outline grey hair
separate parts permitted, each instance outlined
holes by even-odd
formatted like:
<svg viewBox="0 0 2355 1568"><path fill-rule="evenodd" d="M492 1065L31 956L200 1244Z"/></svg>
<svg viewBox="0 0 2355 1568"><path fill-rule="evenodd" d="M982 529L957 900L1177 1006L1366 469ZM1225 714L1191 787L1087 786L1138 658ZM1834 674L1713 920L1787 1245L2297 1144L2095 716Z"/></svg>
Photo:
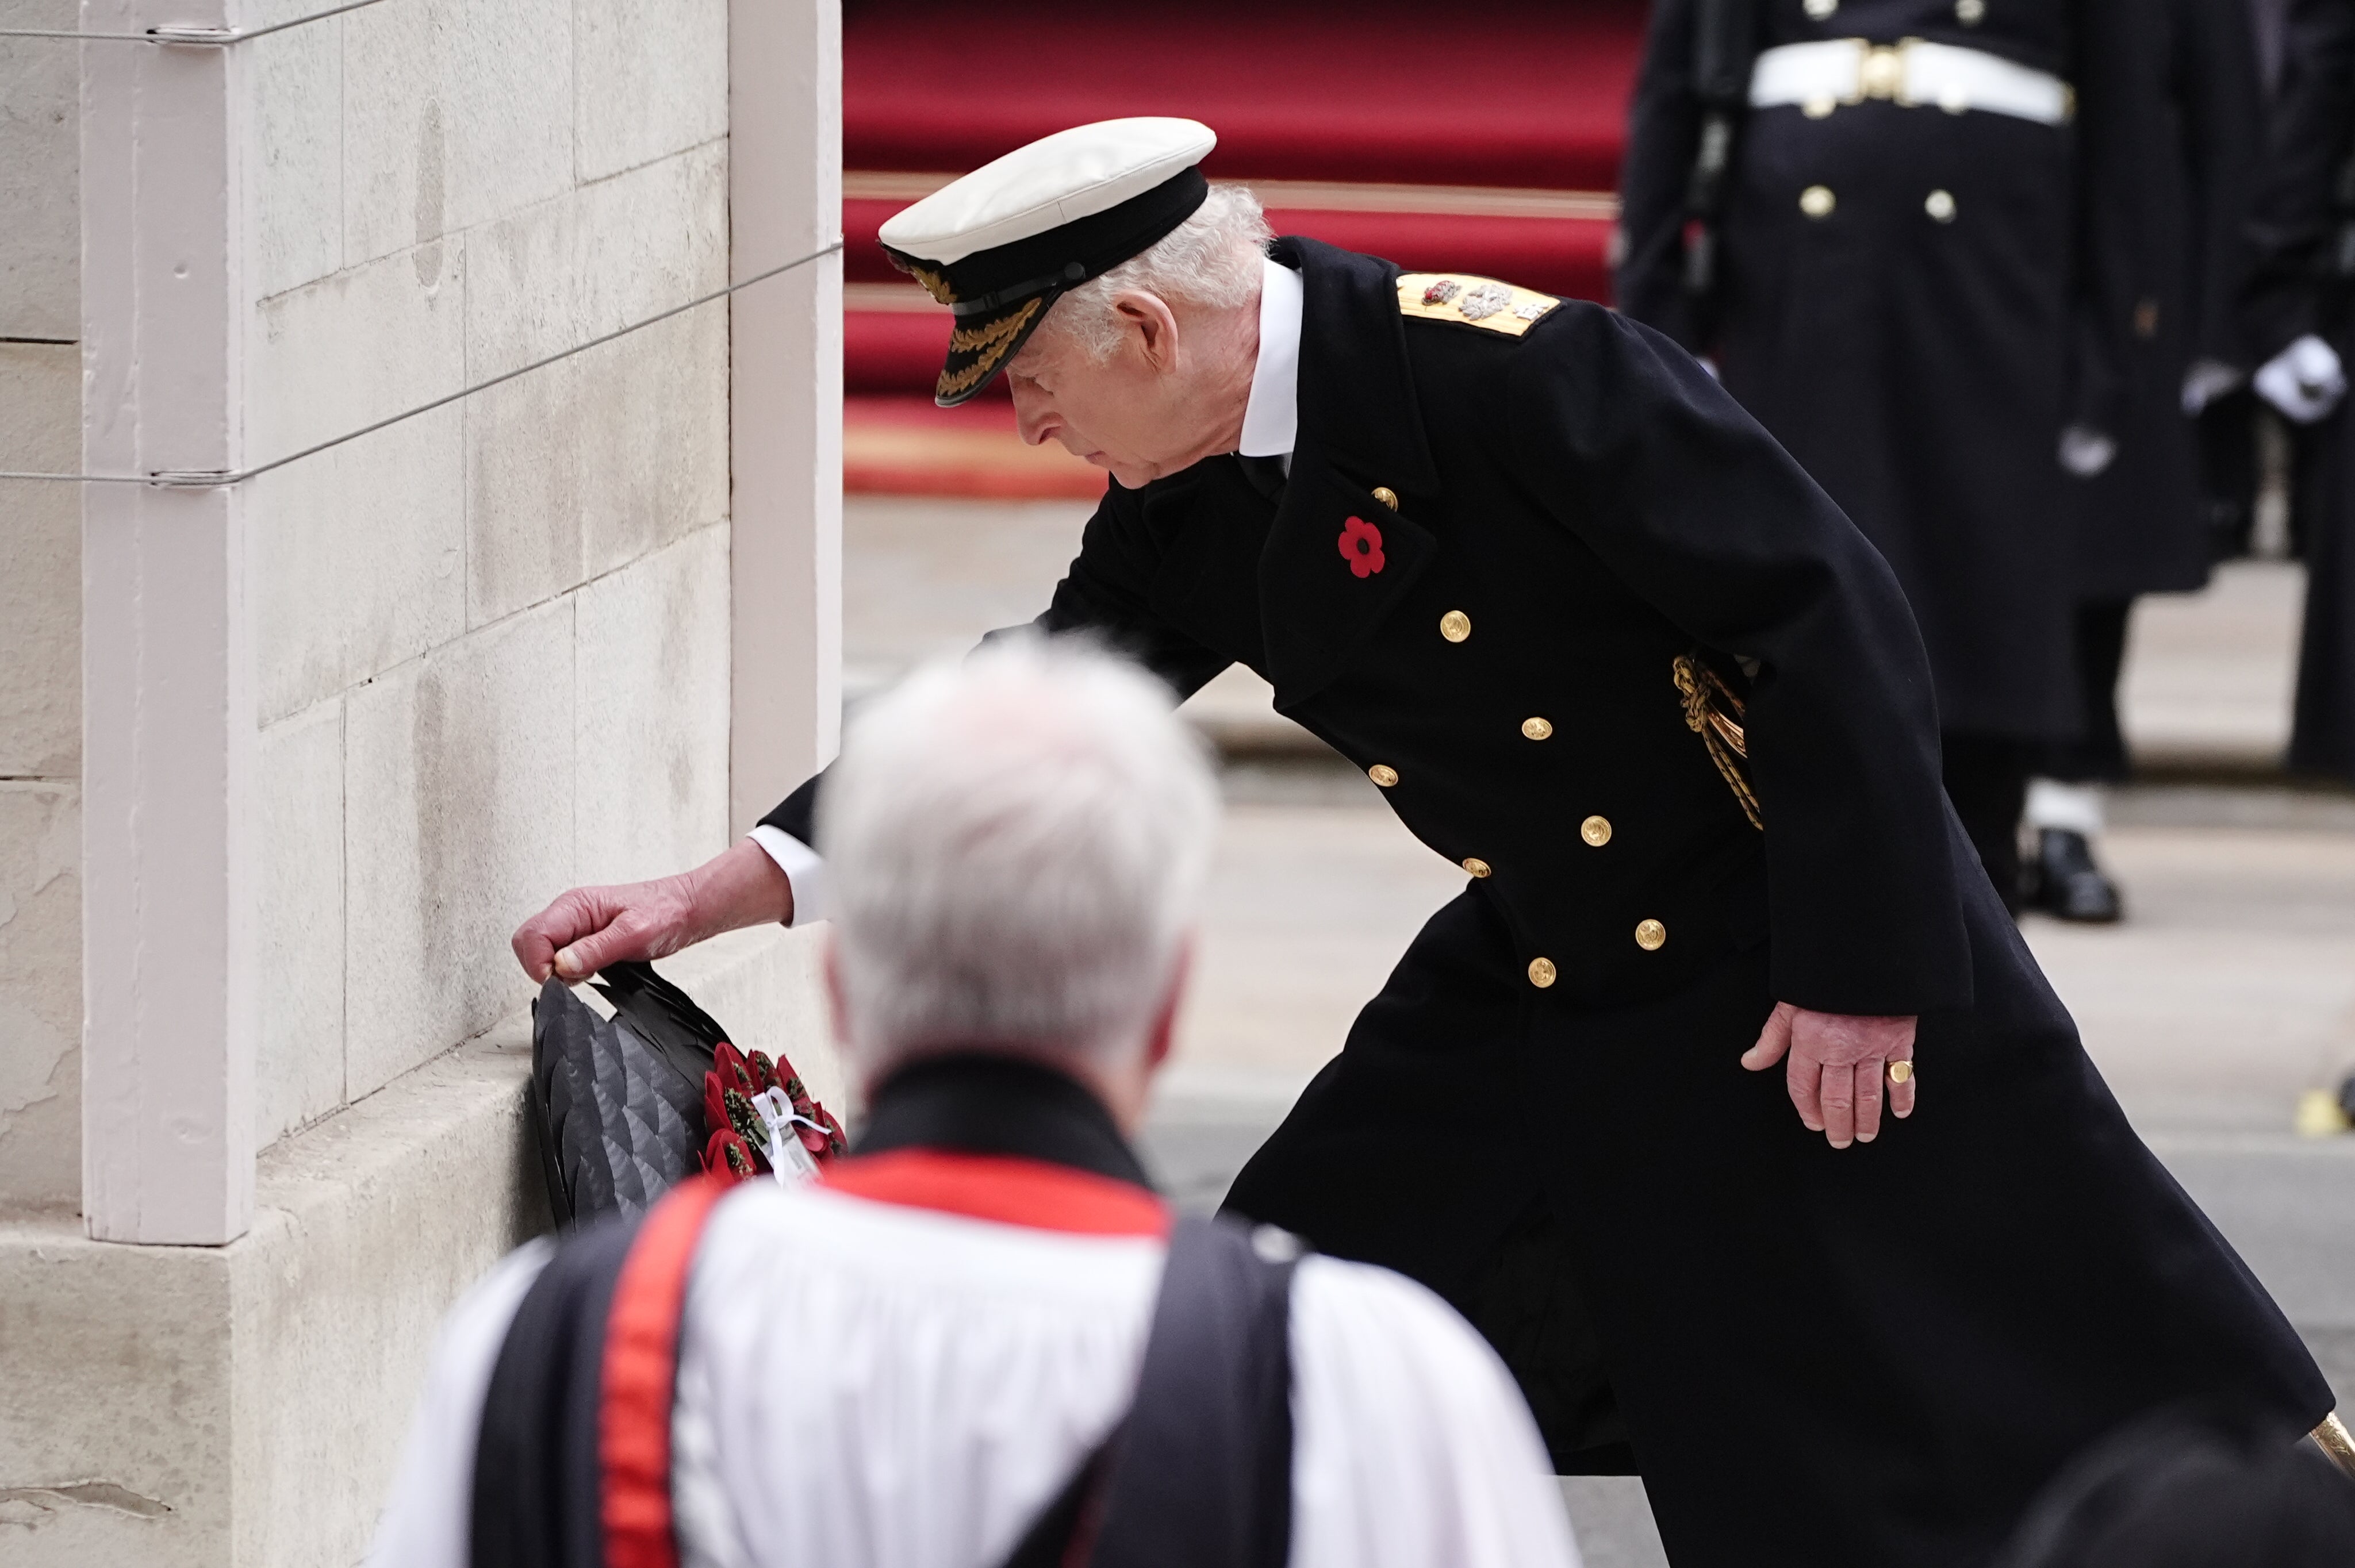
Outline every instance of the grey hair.
<svg viewBox="0 0 2355 1568"><path fill-rule="evenodd" d="M998 640L962 662L928 665L858 715L820 799L816 833L835 886L835 932L848 1050L863 1072L877 1075L900 1060L950 1049L976 1048L1039 1057L1118 1060L1141 1050L1196 915L1219 819L1220 801L1202 742L1173 712L1170 693L1145 672L1084 643L1026 636Z"/></svg>
<svg viewBox="0 0 2355 1568"><path fill-rule="evenodd" d="M1253 299L1262 281L1261 262L1273 236L1258 197L1247 185L1213 183L1202 205L1174 230L1141 254L1069 291L1057 301L1048 321L1052 329L1068 334L1096 362L1109 359L1122 337L1113 302L1122 292L1149 291L1167 302L1185 302L1211 308L1235 308Z"/></svg>

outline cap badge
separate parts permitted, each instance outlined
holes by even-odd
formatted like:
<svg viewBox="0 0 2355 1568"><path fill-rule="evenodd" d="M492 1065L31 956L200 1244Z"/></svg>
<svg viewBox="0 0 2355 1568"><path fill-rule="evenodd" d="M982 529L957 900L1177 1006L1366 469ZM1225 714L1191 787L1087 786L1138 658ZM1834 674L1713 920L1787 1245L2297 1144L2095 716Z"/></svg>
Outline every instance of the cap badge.
<svg viewBox="0 0 2355 1568"><path fill-rule="evenodd" d="M1338 550L1355 577L1362 579L1380 572L1386 564L1380 531L1374 524L1354 515L1348 518L1337 541Z"/></svg>

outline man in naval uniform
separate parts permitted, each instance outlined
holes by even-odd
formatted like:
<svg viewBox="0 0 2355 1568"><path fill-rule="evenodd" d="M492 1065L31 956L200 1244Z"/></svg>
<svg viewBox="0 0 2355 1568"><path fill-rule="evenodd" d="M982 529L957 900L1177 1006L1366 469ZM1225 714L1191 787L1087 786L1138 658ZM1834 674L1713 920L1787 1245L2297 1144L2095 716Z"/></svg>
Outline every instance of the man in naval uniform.
<svg viewBox="0 0 2355 1568"><path fill-rule="evenodd" d="M2072 482L2106 470L2126 426L2156 101L2150 0L1659 0L1630 118L1617 298L1622 310L1713 360L1730 391L1800 463L1890 562L1921 626L1935 690L1945 786L1999 893L2018 898L2019 827L2030 769L2048 745L2071 739L2082 725L2073 657Z"/></svg>
<svg viewBox="0 0 2355 1568"><path fill-rule="evenodd" d="M2326 1422L2332 1396L2281 1313L2130 1130L2018 937L1942 794L1931 677L1911 613L1885 562L1791 460L1681 348L1606 310L1469 276L1415 274L1304 238L1273 242L1248 191L1205 183L1206 128L1163 119L1081 127L1010 154L891 218L883 243L957 315L937 398L954 403L1007 372L1024 435L1085 455L1114 479L1038 626L1112 641L1183 694L1240 661L1273 683L1276 705L1366 771L1411 832L1468 874L1229 1195L1230 1207L1431 1283L1487 1330L1519 1379L1563 1472L1638 1471L1678 1564L1977 1564L2068 1456L2137 1413L2187 1397L2245 1400L2286 1438ZM824 872L807 845L822 774L715 862L665 882L569 892L516 934L526 970L571 975L751 922L821 914Z"/></svg>

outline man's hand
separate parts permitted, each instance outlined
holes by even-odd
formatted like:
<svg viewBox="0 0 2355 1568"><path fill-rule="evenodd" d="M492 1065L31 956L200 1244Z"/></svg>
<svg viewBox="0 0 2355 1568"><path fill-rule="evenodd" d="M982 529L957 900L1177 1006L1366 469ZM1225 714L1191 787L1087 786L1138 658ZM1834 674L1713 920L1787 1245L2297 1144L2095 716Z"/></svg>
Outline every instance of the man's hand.
<svg viewBox="0 0 2355 1568"><path fill-rule="evenodd" d="M700 867L680 874L636 884L571 889L517 929L510 943L527 975L542 983L552 974L569 982L583 979L617 961L663 958L721 932L771 921L790 922L794 906L790 880L759 843L745 838Z"/></svg>
<svg viewBox="0 0 2355 1568"><path fill-rule="evenodd" d="M1789 1096L1808 1129L1824 1132L1834 1149L1845 1149L1853 1141L1870 1142L1879 1134L1885 1086L1889 1107L1900 1119L1912 1115L1917 1088L1911 1067L1917 1020L1913 1017L1871 1017L1813 1012L1784 1001L1774 1006L1756 1043L1741 1058L1744 1068L1761 1071L1787 1057L1786 1081ZM1907 1062L1904 1082L1885 1084L1889 1063Z"/></svg>

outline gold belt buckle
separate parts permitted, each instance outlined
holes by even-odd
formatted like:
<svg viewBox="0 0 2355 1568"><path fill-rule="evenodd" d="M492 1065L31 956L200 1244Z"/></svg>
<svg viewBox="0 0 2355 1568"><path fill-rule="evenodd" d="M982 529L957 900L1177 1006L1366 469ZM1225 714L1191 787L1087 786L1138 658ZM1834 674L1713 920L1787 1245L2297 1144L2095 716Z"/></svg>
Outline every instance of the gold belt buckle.
<svg viewBox="0 0 2355 1568"><path fill-rule="evenodd" d="M1859 60L1856 96L1848 101L1853 104L1871 99L1910 105L1911 100L1906 97L1907 57L1915 40L1907 38L1893 46L1877 46L1857 39L1861 50Z"/></svg>

